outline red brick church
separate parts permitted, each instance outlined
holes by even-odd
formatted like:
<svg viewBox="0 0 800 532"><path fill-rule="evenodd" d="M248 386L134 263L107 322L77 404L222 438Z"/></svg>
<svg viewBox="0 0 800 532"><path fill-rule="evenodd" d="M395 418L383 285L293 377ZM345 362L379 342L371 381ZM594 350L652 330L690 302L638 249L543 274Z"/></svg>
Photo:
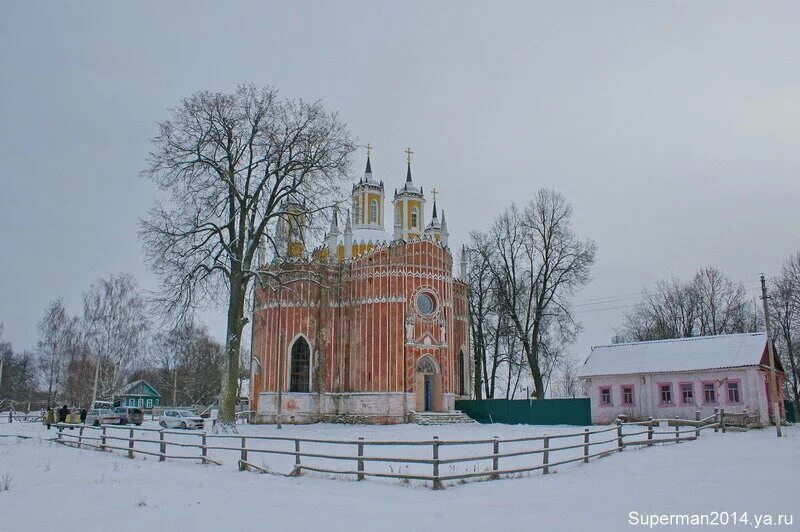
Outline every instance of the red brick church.
<svg viewBox="0 0 800 532"><path fill-rule="evenodd" d="M327 421L381 423L407 423L417 411L453 411L456 398L468 395L470 378L466 282L453 276L453 259L448 243L449 235L443 209L439 217L434 194L430 223L425 224L426 199L422 189L412 181L409 149L405 183L394 191L392 202L392 234L384 229L384 182L374 179L368 154L365 174L352 188L351 209L342 227L335 212L324 245L308 253L303 246L303 219L288 219L278 228L287 246L289 259L264 266L296 281L283 283L281 289L257 290L254 308L252 350L255 361L249 394L258 422L275 422L279 416L284 423ZM461 278L465 268L462 252Z"/></svg>

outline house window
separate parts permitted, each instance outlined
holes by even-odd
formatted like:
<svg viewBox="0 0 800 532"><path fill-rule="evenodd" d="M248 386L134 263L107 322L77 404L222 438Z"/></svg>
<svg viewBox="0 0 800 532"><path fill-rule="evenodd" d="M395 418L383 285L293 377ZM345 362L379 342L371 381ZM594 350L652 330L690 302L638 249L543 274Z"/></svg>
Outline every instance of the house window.
<svg viewBox="0 0 800 532"><path fill-rule="evenodd" d="M673 403L672 387L671 383L665 383L663 384L659 384L660 396L660 405L672 405Z"/></svg>
<svg viewBox="0 0 800 532"><path fill-rule="evenodd" d="M376 200L372 200L370 203L369 213L370 223L377 223L378 219L378 205Z"/></svg>
<svg viewBox="0 0 800 532"><path fill-rule="evenodd" d="M291 353L290 376L290 383L289 392L309 392L310 374L310 348L308 343L303 336L299 336L292 347Z"/></svg>
<svg viewBox="0 0 800 532"><path fill-rule="evenodd" d="M143 407L144 403L144 402L143 398L139 398L138 401L138 407Z"/></svg>
<svg viewBox="0 0 800 532"><path fill-rule="evenodd" d="M146 401L146 407L148 408L152 408L153 406L153 400L149 398Z"/></svg>
<svg viewBox="0 0 800 532"><path fill-rule="evenodd" d="M703 382L703 398L704 404L716 404L717 402L715 386L715 382Z"/></svg>
<svg viewBox="0 0 800 532"><path fill-rule="evenodd" d="M413 207L411 213L411 228L413 229L417 229L418 227L418 221L419 211L417 207Z"/></svg>
<svg viewBox="0 0 800 532"><path fill-rule="evenodd" d="M694 404L693 391L693 383L680 383L681 397L681 405L689 405Z"/></svg>
<svg viewBox="0 0 800 532"><path fill-rule="evenodd" d="M728 403L741 403L739 381L731 381L727 383L728 399Z"/></svg>
<svg viewBox="0 0 800 532"><path fill-rule="evenodd" d="M132 407L135 407L136 405L136 399L132 398L129 398L128 401L128 405Z"/></svg>
<svg viewBox="0 0 800 532"><path fill-rule="evenodd" d="M634 389L633 385L625 385L621 387L622 403L623 405L630 406L634 405Z"/></svg>
<svg viewBox="0 0 800 532"><path fill-rule="evenodd" d="M612 402L611 387L608 386L600 388L600 404L603 406L611 406Z"/></svg>

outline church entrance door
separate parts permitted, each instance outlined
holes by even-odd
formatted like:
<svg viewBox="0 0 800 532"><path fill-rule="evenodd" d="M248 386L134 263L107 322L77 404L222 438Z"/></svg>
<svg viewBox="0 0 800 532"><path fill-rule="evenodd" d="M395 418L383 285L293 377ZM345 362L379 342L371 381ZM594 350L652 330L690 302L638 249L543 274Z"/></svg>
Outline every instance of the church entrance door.
<svg viewBox="0 0 800 532"><path fill-rule="evenodd" d="M415 370L414 393L415 391L415 411L419 412L424 411L442 411L443 407L442 378L438 364L433 356L429 355L424 355L417 362Z"/></svg>
<svg viewBox="0 0 800 532"><path fill-rule="evenodd" d="M424 375L424 411L433 411L433 375Z"/></svg>

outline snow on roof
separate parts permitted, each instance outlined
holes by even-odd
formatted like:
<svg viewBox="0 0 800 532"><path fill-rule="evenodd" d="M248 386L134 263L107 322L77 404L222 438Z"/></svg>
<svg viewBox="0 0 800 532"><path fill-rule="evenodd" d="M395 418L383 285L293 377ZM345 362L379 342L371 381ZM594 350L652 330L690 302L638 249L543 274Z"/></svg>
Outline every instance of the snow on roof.
<svg viewBox="0 0 800 532"><path fill-rule="evenodd" d="M389 243L393 241L393 236L387 232L378 227L370 227L360 226L353 229L353 236L352 240L354 244L361 243ZM342 234L339 239L340 243L343 243L344 239Z"/></svg>
<svg viewBox="0 0 800 532"><path fill-rule="evenodd" d="M603 345L593 347L579 374L580 377L686 371L759 365L766 346L767 339L766 332L735 334L684 338L680 339Z"/></svg>

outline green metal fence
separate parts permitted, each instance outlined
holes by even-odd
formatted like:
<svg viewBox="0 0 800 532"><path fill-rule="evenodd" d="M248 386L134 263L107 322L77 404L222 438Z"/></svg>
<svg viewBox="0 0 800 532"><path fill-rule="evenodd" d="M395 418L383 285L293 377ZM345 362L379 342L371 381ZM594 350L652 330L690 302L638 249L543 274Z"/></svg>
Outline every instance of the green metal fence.
<svg viewBox="0 0 800 532"><path fill-rule="evenodd" d="M460 400L455 402L455 408L481 423L494 423L542 425L576 425L580 426L591 425L591 414L589 398L567 399L515 400L498 399L476 400Z"/></svg>
<svg viewBox="0 0 800 532"><path fill-rule="evenodd" d="M785 408L785 413L786 421L792 423L797 423L795 407L793 402L789 400L785 400L784 404Z"/></svg>

